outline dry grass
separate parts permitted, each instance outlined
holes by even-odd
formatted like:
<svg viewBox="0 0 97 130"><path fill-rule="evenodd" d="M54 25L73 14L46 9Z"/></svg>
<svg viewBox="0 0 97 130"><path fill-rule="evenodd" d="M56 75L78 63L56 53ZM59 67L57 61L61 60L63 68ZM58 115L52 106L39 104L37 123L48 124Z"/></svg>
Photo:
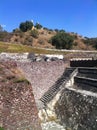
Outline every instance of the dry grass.
<svg viewBox="0 0 97 130"><path fill-rule="evenodd" d="M39 54L65 54L68 52L64 52L52 50L48 50L44 49L34 48L30 46L19 44L8 43L0 42L0 53L3 52L17 53L30 52L36 53Z"/></svg>

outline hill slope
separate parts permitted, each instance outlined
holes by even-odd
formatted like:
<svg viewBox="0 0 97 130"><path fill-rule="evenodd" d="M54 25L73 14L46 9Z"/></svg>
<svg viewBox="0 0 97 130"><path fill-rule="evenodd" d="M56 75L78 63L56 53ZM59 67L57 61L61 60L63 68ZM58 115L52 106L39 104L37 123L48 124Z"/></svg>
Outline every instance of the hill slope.
<svg viewBox="0 0 97 130"><path fill-rule="evenodd" d="M21 44L34 47L45 48L49 48L53 49L56 47L52 45L52 37L59 33L60 31L61 30L57 31L48 29L42 29L44 28L39 29L35 29L35 28L31 30L26 32L22 32L22 31L18 29L11 33L5 32L0 32L0 41L2 41L12 43ZM76 33L71 33L63 32L65 33L69 36L73 36L74 40L73 39L72 48L70 49L79 50L95 50L95 47L94 49L93 44L87 44L88 42L89 41L85 38L81 36Z"/></svg>

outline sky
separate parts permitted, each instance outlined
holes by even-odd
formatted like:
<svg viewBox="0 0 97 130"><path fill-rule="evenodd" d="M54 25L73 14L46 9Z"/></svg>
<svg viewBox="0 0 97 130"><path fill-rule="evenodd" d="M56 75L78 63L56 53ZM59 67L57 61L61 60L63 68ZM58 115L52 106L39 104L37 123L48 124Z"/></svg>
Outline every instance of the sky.
<svg viewBox="0 0 97 130"><path fill-rule="evenodd" d="M19 27L19 26L21 22L25 22L27 20L33 20L34 24L37 22L39 23L44 27L46 27L52 29L63 29L67 32L74 32L85 37L97 37L97 0L0 0L0 25L2 25L4 29L10 32L14 29Z"/></svg>

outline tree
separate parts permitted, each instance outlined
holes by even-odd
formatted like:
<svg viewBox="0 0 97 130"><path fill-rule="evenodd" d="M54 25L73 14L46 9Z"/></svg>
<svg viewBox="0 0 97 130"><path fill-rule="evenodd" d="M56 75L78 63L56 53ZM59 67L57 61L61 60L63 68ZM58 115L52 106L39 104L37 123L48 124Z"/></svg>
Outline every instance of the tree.
<svg viewBox="0 0 97 130"><path fill-rule="evenodd" d="M56 35L51 38L52 44L53 45L58 49L71 49L72 45L73 45L74 37L64 32L58 32Z"/></svg>
<svg viewBox="0 0 97 130"><path fill-rule="evenodd" d="M41 29L42 27L42 25L38 23L36 23L35 26L37 29Z"/></svg>
<svg viewBox="0 0 97 130"><path fill-rule="evenodd" d="M32 29L33 25L34 24L30 21L28 21L20 23L20 26L19 27L21 31L25 32Z"/></svg>

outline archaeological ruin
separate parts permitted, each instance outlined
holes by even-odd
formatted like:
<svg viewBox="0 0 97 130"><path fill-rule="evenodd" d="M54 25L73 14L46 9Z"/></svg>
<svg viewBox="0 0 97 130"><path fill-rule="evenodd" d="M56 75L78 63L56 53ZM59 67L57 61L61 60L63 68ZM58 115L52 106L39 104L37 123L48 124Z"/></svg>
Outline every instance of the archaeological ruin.
<svg viewBox="0 0 97 130"><path fill-rule="evenodd" d="M16 54L0 53L0 70L1 72L0 83L0 126L7 130L41 130L41 123L49 121L55 121L59 123L64 126L64 129L69 130L97 130L97 59L93 59L93 54L88 55L86 54L79 55L80 58L76 58L76 54L74 59L72 59L72 53L69 58L61 56L55 55L51 56L45 55L39 55L24 53L26 54ZM6 80L6 83L1 81ZM4 80L4 73L6 77ZM23 76L22 80L20 76Z"/></svg>

